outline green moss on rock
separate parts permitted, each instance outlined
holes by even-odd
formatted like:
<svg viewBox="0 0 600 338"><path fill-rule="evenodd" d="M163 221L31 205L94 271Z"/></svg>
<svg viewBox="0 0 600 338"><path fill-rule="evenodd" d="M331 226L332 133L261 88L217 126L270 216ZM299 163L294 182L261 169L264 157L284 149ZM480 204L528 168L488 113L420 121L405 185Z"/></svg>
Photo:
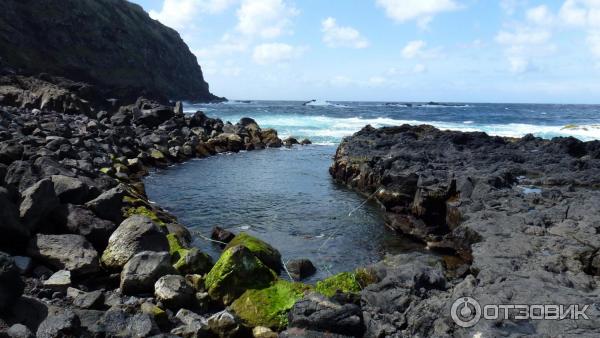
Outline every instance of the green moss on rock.
<svg viewBox="0 0 600 338"><path fill-rule="evenodd" d="M217 262L211 270L206 276L205 285L212 300L220 300L226 305L230 304L248 289L262 289L268 286L277 279L275 272L270 269L252 254L250 250L243 246L235 246L225 250Z"/></svg>
<svg viewBox="0 0 600 338"><path fill-rule="evenodd" d="M141 206L137 207L131 207L125 208L123 215L126 219L127 218L134 215L141 215L145 216L149 218L153 221L160 226L166 226L165 222L161 220L155 212L149 209L144 206Z"/></svg>
<svg viewBox="0 0 600 338"><path fill-rule="evenodd" d="M364 268L360 268L353 272L343 272L332 276L316 283L316 291L326 296L331 297L338 292L349 293L358 293L367 286L377 281L377 277L370 271Z"/></svg>
<svg viewBox="0 0 600 338"><path fill-rule="evenodd" d="M267 243L242 231L227 245L226 249L229 248L240 245L245 247L251 251L253 255L254 255L266 265L274 271L278 272L282 269L281 259L281 255L278 250Z"/></svg>
<svg viewBox="0 0 600 338"><path fill-rule="evenodd" d="M182 274L203 274L209 271L213 265L212 257L200 251L196 248L187 248L183 247L175 234L172 233L167 235L170 253L171 254L173 267Z"/></svg>
<svg viewBox="0 0 600 338"><path fill-rule="evenodd" d="M288 322L287 314L296 302L304 296L305 292L311 290L310 286L301 283L279 280L269 287L261 290L248 290L232 303L231 308L239 317L244 325L248 327L264 326L278 331L283 329L287 326Z"/></svg>

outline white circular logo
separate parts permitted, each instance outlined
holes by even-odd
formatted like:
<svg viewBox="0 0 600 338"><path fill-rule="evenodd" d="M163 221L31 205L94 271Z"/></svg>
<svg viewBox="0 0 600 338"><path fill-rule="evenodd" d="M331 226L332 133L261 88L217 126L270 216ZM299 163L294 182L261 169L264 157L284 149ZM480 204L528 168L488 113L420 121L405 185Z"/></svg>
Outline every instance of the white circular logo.
<svg viewBox="0 0 600 338"><path fill-rule="evenodd" d="M480 304L474 299L470 297L462 297L454 301L451 310L451 316L455 323L461 327L468 328L473 326L478 323L480 319L482 314Z"/></svg>

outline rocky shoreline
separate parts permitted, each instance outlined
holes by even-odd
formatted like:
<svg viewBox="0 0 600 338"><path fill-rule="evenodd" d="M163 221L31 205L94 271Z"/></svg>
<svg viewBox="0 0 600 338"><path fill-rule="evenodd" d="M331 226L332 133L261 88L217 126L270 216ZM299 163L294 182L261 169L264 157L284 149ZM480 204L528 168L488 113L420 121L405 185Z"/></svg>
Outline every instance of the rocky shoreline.
<svg viewBox="0 0 600 338"><path fill-rule="evenodd" d="M485 134L441 131L429 126L405 126L376 129L369 126L340 143L330 171L333 178L381 204L388 227L425 244L434 254L410 253L387 257L377 264L332 276L313 286L277 277L286 269L296 281L315 270L309 260L296 260L283 265L277 248L244 233L235 234L216 228L211 238L223 244L221 257L211 257L191 245L192 234L174 216L147 200L142 179L151 168L162 168L197 157L205 157L221 153L310 143L289 139L282 141L273 129L261 129L253 119L244 118L234 125L202 114L183 115L181 103L166 104L142 98L132 104L120 105L116 100L104 100L85 84L49 77L30 78L11 75L0 77L0 269L0 337L252 337L345 337L566 335L595 336L599 334L600 213L595 209L600 201L600 143L567 138L544 140L530 136L519 139L494 138ZM588 320L539 321L510 319L501 321L482 320L472 328L457 327L450 315L453 301L467 295L483 304L590 304Z"/></svg>
<svg viewBox="0 0 600 338"><path fill-rule="evenodd" d="M485 134L442 131L430 126L403 126L375 129L369 126L340 143L330 173L335 179L366 195L372 195L382 205L388 227L423 242L432 250L453 255L433 264L431 258L400 255L377 265L386 267L385 273L377 272L380 281L365 288L361 294L367 336L443 336L474 337L511 336L567 336L594 337L600 334L599 302L600 262L600 211L600 141L582 142L573 138L545 140L528 135L520 139L492 137ZM454 324L450 316L452 303L463 295L474 298L483 306L489 304L537 304L588 305L589 320L516 320L514 310L506 320L481 320L473 327L463 328Z"/></svg>
<svg viewBox="0 0 600 338"><path fill-rule="evenodd" d="M176 218L148 201L141 178L153 167L161 168L193 158L211 156L219 153L287 146L300 143L292 138L282 141L273 129L261 129L253 119L245 118L235 124L211 118L200 112L190 115L183 114L181 103L167 105L141 98L132 104L119 107L115 101L106 100L100 106L80 95L89 86L57 78L37 78L9 75L0 78L0 225L3 235L0 240L0 336L17 337L105 337L144 337L163 334L189 337L206 336L234 337L251 335L252 326L246 324L224 308L250 289L283 288L300 298L306 286L278 280L281 263L277 250L258 239L242 234L235 235L217 230L213 235L216 240L230 242L217 262L191 245L192 235ZM274 334L269 328L262 328L262 338ZM281 329L283 325L277 320L271 327ZM299 274L305 265L299 262L296 270Z"/></svg>

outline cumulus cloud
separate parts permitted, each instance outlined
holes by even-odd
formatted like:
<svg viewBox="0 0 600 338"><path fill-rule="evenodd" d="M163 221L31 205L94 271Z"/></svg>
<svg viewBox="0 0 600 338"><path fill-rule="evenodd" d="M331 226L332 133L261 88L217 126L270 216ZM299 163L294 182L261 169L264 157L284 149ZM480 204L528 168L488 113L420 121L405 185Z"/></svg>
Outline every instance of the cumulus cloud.
<svg viewBox="0 0 600 338"><path fill-rule="evenodd" d="M256 36L267 39L276 38L282 35L290 32L291 18L299 14L299 11L293 6L282 0L243 0L241 6L237 12L238 23L237 30L243 34L249 36Z"/></svg>
<svg viewBox="0 0 600 338"><path fill-rule="evenodd" d="M304 51L304 48L298 47L283 43L266 43L258 45L254 48L253 55L253 60L258 64L262 65L266 65L282 63L287 62L299 57Z"/></svg>
<svg viewBox="0 0 600 338"><path fill-rule="evenodd" d="M323 33L323 42L329 47L335 48L337 47L364 48L368 47L369 44L367 39L361 35L359 31L349 26L339 26L337 23L335 18L329 17L321 22L321 29Z"/></svg>
<svg viewBox="0 0 600 338"><path fill-rule="evenodd" d="M235 0L164 0L160 11L150 11L150 16L155 19L168 26L177 29L183 29L195 20L200 13L205 13L214 14L219 13L227 9L237 1Z"/></svg>
<svg viewBox="0 0 600 338"><path fill-rule="evenodd" d="M416 20L418 24L421 28L426 28L436 14L449 11L453 11L458 9L461 7L453 0L376 0L376 4L384 9L387 16L398 22L403 23L409 21Z"/></svg>
<svg viewBox="0 0 600 338"><path fill-rule="evenodd" d="M527 10L526 15L527 20L532 23L538 25L548 25L552 24L554 20L554 16L546 5L539 5L541 6L534 7Z"/></svg>
<svg viewBox="0 0 600 338"><path fill-rule="evenodd" d="M419 56L422 55L424 49L427 43L421 40L414 40L416 41L411 41L404 47L402 51L402 55L404 58L411 59Z"/></svg>

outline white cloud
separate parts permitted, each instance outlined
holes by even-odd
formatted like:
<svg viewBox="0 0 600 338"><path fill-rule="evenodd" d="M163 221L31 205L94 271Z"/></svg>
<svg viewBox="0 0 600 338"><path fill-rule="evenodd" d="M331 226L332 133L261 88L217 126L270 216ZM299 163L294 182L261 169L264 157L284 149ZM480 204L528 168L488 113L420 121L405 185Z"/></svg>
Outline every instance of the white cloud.
<svg viewBox="0 0 600 338"><path fill-rule="evenodd" d="M546 5L541 5L527 10L526 15L527 20L532 23L538 25L548 25L552 24L555 18Z"/></svg>
<svg viewBox="0 0 600 338"><path fill-rule="evenodd" d="M368 47L369 43L367 39L361 35L359 31L349 26L339 26L337 23L335 18L329 17L321 22L321 29L323 33L323 42L329 47L333 48L337 47L364 48Z"/></svg>
<svg viewBox="0 0 600 338"><path fill-rule="evenodd" d="M504 45L526 45L541 44L547 42L551 37L551 33L546 30L533 29L524 27L525 28L518 28L511 32L507 31L501 31L497 34L496 39L497 42Z"/></svg>
<svg viewBox="0 0 600 338"><path fill-rule="evenodd" d="M293 6L288 4L283 0L243 0L241 6L237 12L238 21L237 30L243 34L249 36L256 36L267 39L276 38L289 32L289 27L291 24L291 18L298 15L299 11Z"/></svg>
<svg viewBox="0 0 600 338"><path fill-rule="evenodd" d="M413 40L415 41L411 41L403 48L402 52L402 56L405 58L410 59L420 56L423 52L424 47L426 46L426 42L425 42L421 40Z"/></svg>
<svg viewBox="0 0 600 338"><path fill-rule="evenodd" d="M500 2L500 6L505 13L509 15L512 15L516 12L517 8L524 4L528 0L501 0Z"/></svg>
<svg viewBox="0 0 600 338"><path fill-rule="evenodd" d="M425 65L421 64L416 64L413 69L413 73L418 74L425 73L427 71L427 67Z"/></svg>
<svg viewBox="0 0 600 338"><path fill-rule="evenodd" d="M590 49L590 50L594 56L600 59L600 30L596 31L593 31L589 32L586 41Z"/></svg>
<svg viewBox="0 0 600 338"><path fill-rule="evenodd" d="M160 11L150 11L150 16L154 19L158 20L167 26L177 29L183 29L194 21L200 13L205 13L214 14L219 13L227 9L238 0L164 0L163 4Z"/></svg>
<svg viewBox="0 0 600 338"><path fill-rule="evenodd" d="M305 49L301 47L296 47L288 44L282 43L266 43L258 45L254 48L253 55L253 60L258 64L262 65L266 65L282 63L290 61L298 57L303 53Z"/></svg>
<svg viewBox="0 0 600 338"><path fill-rule="evenodd" d="M376 0L376 4L380 7L384 8L387 16L398 22L403 23L409 21L416 20L418 24L421 28L426 28L435 15L442 12L453 11L458 9L461 7L453 0Z"/></svg>

